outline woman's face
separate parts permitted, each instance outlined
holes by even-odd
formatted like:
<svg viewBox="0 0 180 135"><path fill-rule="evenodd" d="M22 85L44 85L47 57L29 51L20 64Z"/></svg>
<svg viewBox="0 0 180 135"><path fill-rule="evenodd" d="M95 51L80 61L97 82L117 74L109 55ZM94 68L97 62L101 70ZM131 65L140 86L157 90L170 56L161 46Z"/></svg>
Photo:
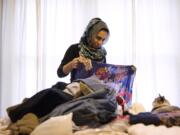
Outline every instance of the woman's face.
<svg viewBox="0 0 180 135"><path fill-rule="evenodd" d="M103 30L100 31L95 35L92 37L91 46L96 49L100 48L104 43L105 40L107 39L108 35L107 31Z"/></svg>

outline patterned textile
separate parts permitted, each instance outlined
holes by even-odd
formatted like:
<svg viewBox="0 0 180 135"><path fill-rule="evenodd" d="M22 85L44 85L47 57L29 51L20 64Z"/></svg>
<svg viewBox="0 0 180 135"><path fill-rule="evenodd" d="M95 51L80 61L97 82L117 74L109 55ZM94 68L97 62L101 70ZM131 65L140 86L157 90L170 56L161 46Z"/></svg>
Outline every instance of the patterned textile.
<svg viewBox="0 0 180 135"><path fill-rule="evenodd" d="M169 112L155 113L159 118L161 122L161 124L166 125L168 127L176 126L180 126L180 110L175 111Z"/></svg>
<svg viewBox="0 0 180 135"><path fill-rule="evenodd" d="M131 104L132 98L132 88L135 75L136 69L133 65L117 65L101 63L96 62L92 61L92 67L93 67L90 71L86 71L82 64L79 68L82 70L78 70L77 74L75 76L76 79L82 79L87 78L93 76L97 77L101 81L107 85L111 88L116 91L117 95L118 95L124 98L125 102L128 108Z"/></svg>

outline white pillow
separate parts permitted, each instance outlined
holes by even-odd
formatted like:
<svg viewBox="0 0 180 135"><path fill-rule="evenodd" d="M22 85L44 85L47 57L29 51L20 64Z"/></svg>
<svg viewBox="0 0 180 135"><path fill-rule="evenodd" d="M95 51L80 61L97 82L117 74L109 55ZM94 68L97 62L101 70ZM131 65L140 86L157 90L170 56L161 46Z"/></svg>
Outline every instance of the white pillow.
<svg viewBox="0 0 180 135"><path fill-rule="evenodd" d="M72 135L72 113L68 113L70 114L54 117L53 117L37 126L31 134L32 135Z"/></svg>

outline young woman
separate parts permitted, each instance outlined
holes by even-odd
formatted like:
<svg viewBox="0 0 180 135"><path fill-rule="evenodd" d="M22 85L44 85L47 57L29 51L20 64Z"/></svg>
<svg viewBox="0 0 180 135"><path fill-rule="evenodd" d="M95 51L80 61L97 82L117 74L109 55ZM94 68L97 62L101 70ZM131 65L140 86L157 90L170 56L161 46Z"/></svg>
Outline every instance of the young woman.
<svg viewBox="0 0 180 135"><path fill-rule="evenodd" d="M57 73L59 77L64 77L71 73L71 76L70 81L72 82L75 78L75 74L77 70L78 65L80 64L84 64L85 67L88 71L91 67L91 60L101 62L106 63L106 51L104 47L102 46L107 40L110 34L109 30L105 22L99 18L94 18L92 19L91 19L84 32L81 38L79 43L71 45L67 50L63 58L59 67L58 68Z"/></svg>

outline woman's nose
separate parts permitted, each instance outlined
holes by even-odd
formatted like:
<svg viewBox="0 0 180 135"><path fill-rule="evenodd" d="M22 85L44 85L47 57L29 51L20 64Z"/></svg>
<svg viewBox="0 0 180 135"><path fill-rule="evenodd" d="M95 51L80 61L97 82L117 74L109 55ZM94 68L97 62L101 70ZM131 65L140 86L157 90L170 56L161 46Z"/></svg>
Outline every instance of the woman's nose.
<svg viewBox="0 0 180 135"><path fill-rule="evenodd" d="M103 40L98 40L98 44L100 47L103 43Z"/></svg>

